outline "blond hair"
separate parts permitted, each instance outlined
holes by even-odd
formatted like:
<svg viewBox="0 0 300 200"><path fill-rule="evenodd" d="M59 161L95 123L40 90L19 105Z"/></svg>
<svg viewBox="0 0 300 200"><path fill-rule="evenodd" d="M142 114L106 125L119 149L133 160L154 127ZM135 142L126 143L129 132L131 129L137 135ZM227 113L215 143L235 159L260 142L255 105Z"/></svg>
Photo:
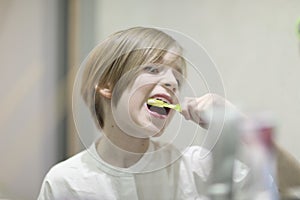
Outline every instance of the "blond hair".
<svg viewBox="0 0 300 200"><path fill-rule="evenodd" d="M122 77L126 73L131 71L132 72L140 66L150 63L162 63L164 55L168 52L171 52L177 55L172 62L176 60L181 60L184 66L184 59L180 56L181 52L181 47L174 39L165 33L157 29L140 27L136 27L117 32L109 37L93 49L85 61L82 67L85 67L82 79L81 92L83 99L96 119L97 123L102 127L104 126L104 115L102 97L98 92L97 88L109 87L112 91L115 85ZM122 79L128 82L122 83L120 89L118 86L118 91L113 93L120 95L129 84L133 77ZM114 103L117 103L117 97Z"/></svg>

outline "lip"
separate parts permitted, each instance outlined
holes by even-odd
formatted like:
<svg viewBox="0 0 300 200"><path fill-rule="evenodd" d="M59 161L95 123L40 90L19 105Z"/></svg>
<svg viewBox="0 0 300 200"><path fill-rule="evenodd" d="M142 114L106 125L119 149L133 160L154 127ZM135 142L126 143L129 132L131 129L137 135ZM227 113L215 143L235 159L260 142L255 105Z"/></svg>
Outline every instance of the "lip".
<svg viewBox="0 0 300 200"><path fill-rule="evenodd" d="M171 98L172 97L166 94L158 93L160 94L156 94L150 97L151 98L160 98L165 99L171 104L173 104L173 99Z"/></svg>

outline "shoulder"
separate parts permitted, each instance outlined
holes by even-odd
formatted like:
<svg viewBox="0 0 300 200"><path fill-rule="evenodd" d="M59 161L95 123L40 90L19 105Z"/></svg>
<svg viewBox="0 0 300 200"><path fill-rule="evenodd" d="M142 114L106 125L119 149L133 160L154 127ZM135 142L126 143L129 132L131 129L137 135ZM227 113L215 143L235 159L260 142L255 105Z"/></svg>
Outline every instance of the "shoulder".
<svg viewBox="0 0 300 200"><path fill-rule="evenodd" d="M88 155L86 155L86 151L83 151L71 157L66 160L59 163L53 166L46 175L44 179L43 184L45 186L50 190L55 193L65 193L65 191L62 191L74 184L75 180L79 180L84 174L85 169L86 167L83 161L83 158Z"/></svg>
<svg viewBox="0 0 300 200"><path fill-rule="evenodd" d="M64 161L57 164L51 168L45 177L42 186L40 193L39 200L46 199L78 199L80 196L88 194L93 195L97 189L91 187L97 185L97 183L102 182L104 183L108 180L104 180L102 176L104 172L99 169L96 161L92 154L85 150Z"/></svg>
<svg viewBox="0 0 300 200"><path fill-rule="evenodd" d="M49 171L46 176L47 179L51 181L60 182L66 182L74 180L86 179L88 177L92 177L96 174L100 174L103 173L99 167L98 165L98 161L91 149L87 149L53 166Z"/></svg>
<svg viewBox="0 0 300 200"><path fill-rule="evenodd" d="M47 177L60 177L68 175L75 171L81 170L83 167L83 163L82 159L86 156L86 151L83 151L59 163L58 163L51 168L47 175Z"/></svg>
<svg viewBox="0 0 300 200"><path fill-rule="evenodd" d="M82 166L81 165L81 159L85 153L81 152L68 159L57 164L52 167L46 175L43 181L43 182L38 199L40 200L61 199L66 197L70 198L69 197L64 195L68 194L67 189L69 184L74 177L75 179L77 175L76 171L79 171Z"/></svg>

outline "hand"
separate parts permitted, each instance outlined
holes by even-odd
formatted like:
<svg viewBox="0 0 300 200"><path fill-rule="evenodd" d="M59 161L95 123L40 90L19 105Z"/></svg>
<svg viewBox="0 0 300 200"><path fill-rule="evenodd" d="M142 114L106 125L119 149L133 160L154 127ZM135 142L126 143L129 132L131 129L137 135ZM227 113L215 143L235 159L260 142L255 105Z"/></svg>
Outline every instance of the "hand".
<svg viewBox="0 0 300 200"><path fill-rule="evenodd" d="M235 109L235 107L228 101L224 98L216 94L210 93L209 93L197 98L186 97L183 102L182 105L182 109L181 113L185 118L187 120L191 120L198 124L203 128L207 129L209 127L209 123L212 115L213 109L214 108L218 108L222 109L226 108L226 110L229 109Z"/></svg>

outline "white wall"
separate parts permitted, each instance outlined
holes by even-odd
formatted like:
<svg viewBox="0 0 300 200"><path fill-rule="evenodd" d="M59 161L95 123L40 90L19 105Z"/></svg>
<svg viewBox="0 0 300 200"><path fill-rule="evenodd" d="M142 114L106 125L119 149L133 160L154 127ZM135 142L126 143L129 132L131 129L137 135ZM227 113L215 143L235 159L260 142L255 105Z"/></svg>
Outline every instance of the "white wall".
<svg viewBox="0 0 300 200"><path fill-rule="evenodd" d="M143 0L132 0L122 1L100 0L98 4L98 41L118 30L133 26L156 26L174 29L191 36L203 45L217 65L222 76L228 99L246 110L254 111L272 111L278 122L278 133L277 140L300 160L300 135L298 130L300 107L300 91L298 87L299 83L300 64L299 40L295 32L297 20L300 16L300 0L255 0L251 1L245 0L192 0L188 1L166 0L162 1L158 0L147 1Z"/></svg>
<svg viewBox="0 0 300 200"><path fill-rule="evenodd" d="M58 40L57 17L59 16L57 12L58 1L38 0L28 0L24 1L14 0L0 0L0 96L1 94L0 114L0 199L6 198L13 199L25 199L29 200L36 199L43 177L50 166L54 164L58 158L58 139L57 122L58 118L56 99L56 94L58 85L56 76L58 67Z"/></svg>

